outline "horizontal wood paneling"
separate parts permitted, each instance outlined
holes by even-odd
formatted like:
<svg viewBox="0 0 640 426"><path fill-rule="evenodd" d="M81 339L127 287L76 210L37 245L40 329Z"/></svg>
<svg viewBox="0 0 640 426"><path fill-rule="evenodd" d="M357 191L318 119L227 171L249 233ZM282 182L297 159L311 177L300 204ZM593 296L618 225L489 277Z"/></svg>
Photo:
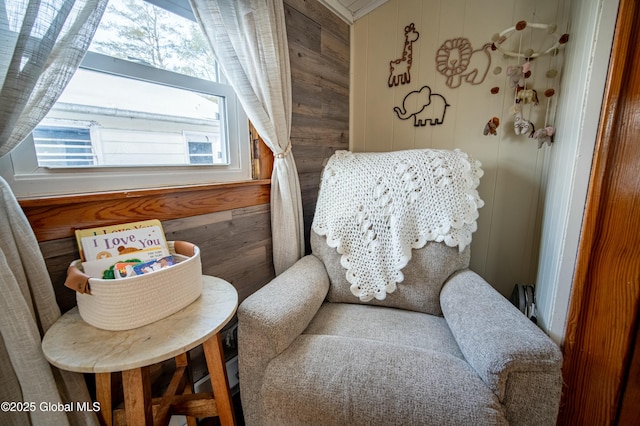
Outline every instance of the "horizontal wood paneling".
<svg viewBox="0 0 640 426"><path fill-rule="evenodd" d="M348 46L350 34L350 27L345 23L336 15L316 0L284 0L285 5L296 10L313 21L317 22L321 26L323 31L329 32L337 37ZM287 19L287 29L291 28L291 23ZM290 46L293 44L289 39Z"/></svg>
<svg viewBox="0 0 640 426"><path fill-rule="evenodd" d="M299 174L303 205L305 239L309 253L309 235L317 198L317 194L323 165L335 150L343 150L349 148L349 109L350 27L315 0L285 0L285 12L292 78L292 121L291 138L293 150Z"/></svg>
<svg viewBox="0 0 640 426"><path fill-rule="evenodd" d="M270 181L253 181L241 183L141 190L47 198L21 199L20 204L28 218L39 242L74 236L75 229L96 227L129 222L151 218L166 220L269 203Z"/></svg>
<svg viewBox="0 0 640 426"><path fill-rule="evenodd" d="M168 240L180 240L192 242L200 248L203 274L215 276L225 279L235 286L241 301L275 276L272 263L270 219L270 209L268 204L170 220L161 222ZM54 288L59 306L65 311L76 305L75 292L65 287L66 270L71 262L80 257L74 236L48 241L41 242L40 245Z"/></svg>
<svg viewBox="0 0 640 426"><path fill-rule="evenodd" d="M183 240L192 242L200 247L203 273L223 278L235 285L241 301L273 277L270 218L270 209L268 204L256 206L178 220L168 221L163 224L167 238L173 240Z"/></svg>

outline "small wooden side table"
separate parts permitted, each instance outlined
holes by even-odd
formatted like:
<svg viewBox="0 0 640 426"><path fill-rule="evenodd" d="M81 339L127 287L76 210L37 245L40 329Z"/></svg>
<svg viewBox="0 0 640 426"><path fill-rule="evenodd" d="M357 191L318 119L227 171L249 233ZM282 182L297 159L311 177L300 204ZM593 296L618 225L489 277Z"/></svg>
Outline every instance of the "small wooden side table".
<svg viewBox="0 0 640 426"><path fill-rule="evenodd" d="M112 402L112 373L122 372L122 380L126 421L128 425L166 424L172 414L181 414L193 417L204 417L219 416L222 425L235 425L235 420L226 370L220 331L235 314L238 303L238 296L234 287L223 279L203 275L203 291L201 297L184 309L166 318L136 329L121 331L110 331L98 329L84 322L75 308L64 314L47 332L42 343L42 349L47 360L53 365L64 370L85 373L96 373L96 399L100 404L100 420L102 424L112 425L114 421ZM191 379L184 380L189 375L187 352L202 343L214 393L193 394ZM152 401L149 366L176 357L176 371L163 397L158 401Z"/></svg>

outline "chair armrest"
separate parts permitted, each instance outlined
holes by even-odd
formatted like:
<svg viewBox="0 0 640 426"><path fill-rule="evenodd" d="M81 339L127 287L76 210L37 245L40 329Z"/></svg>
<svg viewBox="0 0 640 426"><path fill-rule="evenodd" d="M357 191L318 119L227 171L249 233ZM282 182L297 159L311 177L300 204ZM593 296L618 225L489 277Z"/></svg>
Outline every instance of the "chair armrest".
<svg viewBox="0 0 640 426"><path fill-rule="evenodd" d="M265 370L270 361L287 348L305 329L316 314L323 302L329 289L329 279L323 263L316 256L310 255L304 257L259 290L243 301L238 308L238 362L243 412L247 424L259 424L262 399L259 397Z"/></svg>
<svg viewBox="0 0 640 426"><path fill-rule="evenodd" d="M288 347L291 343L306 327L314 316L325 299L329 286L329 280L323 263L313 255L309 255L302 258L287 270L275 278L269 283L242 302L238 309L239 332L245 340L251 338L251 345L255 346L260 343L260 352L266 355L275 356Z"/></svg>
<svg viewBox="0 0 640 426"><path fill-rule="evenodd" d="M456 274L445 284L440 297L443 314L465 358L487 385L507 408L507 416L510 422L521 424L539 424L531 419L537 416L541 424L555 423L560 400L562 355L557 345L539 328L477 274L468 269ZM525 417L529 417L525 422L519 421Z"/></svg>

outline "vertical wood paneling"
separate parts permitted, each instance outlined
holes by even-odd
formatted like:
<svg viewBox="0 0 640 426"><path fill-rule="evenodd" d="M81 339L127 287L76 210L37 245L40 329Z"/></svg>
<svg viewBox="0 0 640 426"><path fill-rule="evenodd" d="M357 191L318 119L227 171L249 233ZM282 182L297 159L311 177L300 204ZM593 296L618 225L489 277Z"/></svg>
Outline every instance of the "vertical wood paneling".
<svg viewBox="0 0 640 426"><path fill-rule="evenodd" d="M430 67L422 66L425 59L418 47L422 44L435 43L436 41L425 35L420 28L421 17L424 12L423 1L415 1L399 2L394 28L398 28L395 32L394 50L396 54L395 58L400 57L400 53L404 44L404 27L411 23L415 24L420 34L419 38L413 45L413 53L411 73L411 90L418 90L421 86L418 82L430 81L430 78L425 78L425 71L431 72ZM406 125L406 122L400 122L395 116L393 112L388 116L392 117L391 122L393 132L391 141L393 150L411 149L416 146L416 138L418 134L415 127ZM392 108L396 106L401 106L406 93L389 88L387 88L384 92L393 96Z"/></svg>
<svg viewBox="0 0 640 426"><path fill-rule="evenodd" d="M351 56L350 63L351 67L350 100L350 149L356 145L362 150L366 150L365 139L365 127L367 119L367 110L365 106L367 103L367 92L365 82L369 79L368 72L368 67L362 65L367 63L369 34L368 15L353 23L351 34ZM356 78L355 73L358 73Z"/></svg>
<svg viewBox="0 0 640 426"><path fill-rule="evenodd" d="M365 123L364 140L367 151L382 151L387 150L388 144L392 142L393 128L393 114L394 100L387 90L375 90L379 87L388 88L387 83L389 76L389 61L401 57L404 38L404 25L393 32L380 31L396 18L398 12L390 7L394 5L384 4L368 17L369 32L368 51L366 65L367 69L366 90L367 95L366 104L354 98L356 105L364 106L367 110L367 119ZM360 79L359 68L354 68L355 79Z"/></svg>
<svg viewBox="0 0 640 426"><path fill-rule="evenodd" d="M536 141L515 135L510 109L514 102L513 89L509 89L504 71L508 64L516 64L515 60L506 61L502 54L492 53L492 62L485 81L478 86L463 82L458 88L447 87L446 78L436 71L435 60L437 51L445 41L459 37L468 38L474 50L490 42L493 35L523 19L538 22L563 24L559 3L551 0L540 1L528 0L486 0L479 2L460 0L391 0L353 25L354 51L352 91L352 106L354 118L352 145L353 151L383 151L416 148L460 149L481 160L485 173L478 191L486 204L480 212L479 227L473 239L471 267L483 276L505 295L509 294L516 283L533 283L535 279L539 235L539 203L545 154L550 148L538 150ZM400 106L405 94L429 84L433 92L443 95L451 106L447 109L444 125L414 127L412 120L400 121L393 111L393 106ZM413 21L421 36L414 46L411 84L390 88L385 84L389 61L400 56L404 38L404 27ZM546 106L542 95L548 83L545 74L549 65L548 58L540 58L533 62L533 76L526 84L538 90L542 104L538 107L524 106L524 116L533 121L537 128L543 126ZM482 132L486 122L494 115L502 118L498 136L484 136ZM493 85L501 87L499 95L490 95L490 89ZM498 64L504 72L497 78L492 71Z"/></svg>
<svg viewBox="0 0 640 426"><path fill-rule="evenodd" d="M563 125L558 127L555 145L547 158L549 163L543 183L543 226L541 232L540 257L537 278L538 323L556 342L561 343L564 339L568 307L571 294L588 185L607 75L618 6L618 0L586 0L572 3L566 14L571 16L571 39L566 51L566 63L563 69L564 78L557 119Z"/></svg>

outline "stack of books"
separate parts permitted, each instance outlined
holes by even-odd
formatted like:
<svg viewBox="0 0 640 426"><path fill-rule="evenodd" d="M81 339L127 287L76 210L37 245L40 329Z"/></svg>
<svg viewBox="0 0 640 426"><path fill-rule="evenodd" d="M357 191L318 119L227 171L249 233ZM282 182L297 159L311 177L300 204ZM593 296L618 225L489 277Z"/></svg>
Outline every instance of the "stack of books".
<svg viewBox="0 0 640 426"><path fill-rule="evenodd" d="M80 252L84 272L91 277L106 279L119 279L148 273L168 267L174 264L174 257L170 254L162 226L159 220L150 220L96 228L84 229L75 231L77 241Z"/></svg>

